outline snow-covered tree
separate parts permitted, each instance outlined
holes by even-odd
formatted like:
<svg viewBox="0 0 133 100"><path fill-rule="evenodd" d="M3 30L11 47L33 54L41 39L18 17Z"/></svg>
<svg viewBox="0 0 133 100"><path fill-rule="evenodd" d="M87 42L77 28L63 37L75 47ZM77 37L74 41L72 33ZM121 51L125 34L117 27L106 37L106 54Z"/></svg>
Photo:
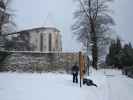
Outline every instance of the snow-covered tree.
<svg viewBox="0 0 133 100"><path fill-rule="evenodd" d="M109 8L109 2L113 0L76 0L79 4L77 11L76 10L74 14L75 22L72 27L73 32L77 37L78 40L83 43L86 47L90 47L92 55L93 60L92 65L95 69L97 69L98 57L101 51L102 55L106 51L104 51L110 39L110 35L112 28L111 26L114 25L114 21L110 15L109 16L109 11L108 6ZM90 44L92 44L91 46L87 46Z"/></svg>

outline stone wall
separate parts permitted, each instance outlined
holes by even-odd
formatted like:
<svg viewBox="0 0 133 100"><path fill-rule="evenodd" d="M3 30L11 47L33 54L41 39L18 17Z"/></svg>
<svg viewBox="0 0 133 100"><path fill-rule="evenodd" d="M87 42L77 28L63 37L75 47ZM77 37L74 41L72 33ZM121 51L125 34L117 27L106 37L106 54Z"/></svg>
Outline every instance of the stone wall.
<svg viewBox="0 0 133 100"><path fill-rule="evenodd" d="M79 63L79 54L77 53L47 53L33 52L35 53L31 52L10 52L10 54L5 60L2 65L0 65L1 68L2 66L5 70L6 71L17 71L32 72L36 71L40 72L45 71L63 71L70 72L71 67L76 63Z"/></svg>

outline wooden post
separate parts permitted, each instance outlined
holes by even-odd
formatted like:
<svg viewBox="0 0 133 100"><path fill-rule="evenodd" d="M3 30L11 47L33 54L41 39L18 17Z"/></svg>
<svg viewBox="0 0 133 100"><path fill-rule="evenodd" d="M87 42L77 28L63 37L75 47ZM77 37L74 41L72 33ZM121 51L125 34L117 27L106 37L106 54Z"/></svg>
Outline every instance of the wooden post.
<svg viewBox="0 0 133 100"><path fill-rule="evenodd" d="M85 64L84 59L82 53L83 52L79 52L79 61L80 73L80 87L82 87L82 83L83 75L84 75L83 70L85 70L84 66Z"/></svg>
<svg viewBox="0 0 133 100"><path fill-rule="evenodd" d="M81 80L81 64L82 66L81 61L81 57L82 53L80 51L79 53L79 62L80 74L80 87L82 87Z"/></svg>
<svg viewBox="0 0 133 100"><path fill-rule="evenodd" d="M80 87L82 87L82 81L84 76L85 66L85 59L83 55L82 56L82 52L79 52L79 61L80 73Z"/></svg>

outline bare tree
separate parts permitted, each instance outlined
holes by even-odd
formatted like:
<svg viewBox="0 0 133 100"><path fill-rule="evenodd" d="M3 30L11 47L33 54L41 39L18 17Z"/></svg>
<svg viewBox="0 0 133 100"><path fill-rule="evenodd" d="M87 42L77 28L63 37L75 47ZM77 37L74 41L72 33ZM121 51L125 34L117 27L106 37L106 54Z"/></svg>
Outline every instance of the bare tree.
<svg viewBox="0 0 133 100"><path fill-rule="evenodd" d="M8 33L10 29L11 31L11 27L13 29L15 25L16 28L16 25L13 20L13 10L12 10L10 5L11 5L12 0L0 0L0 34L2 34L8 31Z"/></svg>
<svg viewBox="0 0 133 100"><path fill-rule="evenodd" d="M111 29L110 25L114 25L114 22L110 15L107 13L109 12L108 7L108 3L113 0L77 0L79 3L79 9L74 13L76 21L72 27L73 32L77 35L77 39L79 40L88 46L88 44L92 44L91 46L92 60L93 58L92 65L95 69L97 69L98 57L99 49L101 49L103 43L105 46L104 42L108 40L108 34L106 33L109 33Z"/></svg>
<svg viewBox="0 0 133 100"><path fill-rule="evenodd" d="M6 32L10 33L11 31L11 29L13 29L15 25L13 20L12 17L13 14L10 7L11 3L12 0L0 0L0 50L4 50L4 46L7 39L6 38L3 34L7 33Z"/></svg>

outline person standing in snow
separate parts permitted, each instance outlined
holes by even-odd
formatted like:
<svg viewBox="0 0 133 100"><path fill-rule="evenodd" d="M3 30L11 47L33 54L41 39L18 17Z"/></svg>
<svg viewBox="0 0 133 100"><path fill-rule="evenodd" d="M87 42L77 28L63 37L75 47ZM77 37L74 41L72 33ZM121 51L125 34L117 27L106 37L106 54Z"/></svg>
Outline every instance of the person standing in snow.
<svg viewBox="0 0 133 100"><path fill-rule="evenodd" d="M76 63L72 68L73 81L73 83L78 83L78 76L79 68Z"/></svg>

